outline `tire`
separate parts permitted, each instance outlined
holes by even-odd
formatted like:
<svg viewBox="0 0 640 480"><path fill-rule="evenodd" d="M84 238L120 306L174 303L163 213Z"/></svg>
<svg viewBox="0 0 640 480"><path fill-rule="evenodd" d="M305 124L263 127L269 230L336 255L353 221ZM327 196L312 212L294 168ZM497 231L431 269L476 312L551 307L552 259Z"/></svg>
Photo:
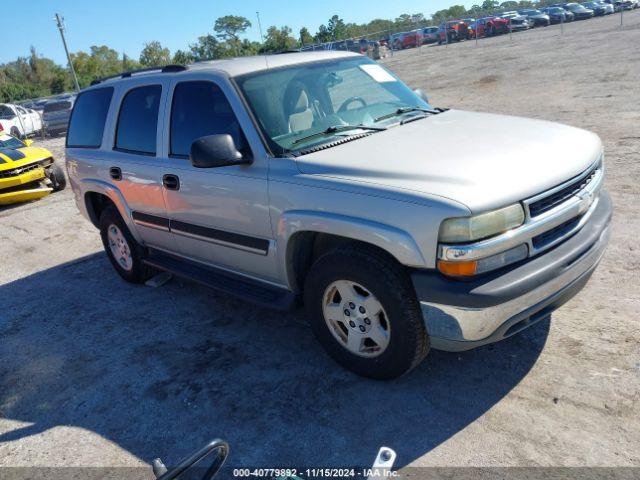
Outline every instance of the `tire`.
<svg viewBox="0 0 640 480"><path fill-rule="evenodd" d="M47 174L54 192L61 191L65 189L67 184L65 175L63 170L61 166L54 162L49 168Z"/></svg>
<svg viewBox="0 0 640 480"><path fill-rule="evenodd" d="M10 134L15 137L19 139L21 139L23 138L18 128L14 126L10 130Z"/></svg>
<svg viewBox="0 0 640 480"><path fill-rule="evenodd" d="M143 262L145 255L145 249L134 239L124 221L115 206L110 206L104 210L100 217L100 231L103 245L108 257L114 268L121 277L128 282L138 284L143 283L149 278L151 271ZM116 257L114 252L128 252L130 256L122 255ZM118 244L119 239L125 244ZM110 242L114 241L113 248Z"/></svg>
<svg viewBox="0 0 640 480"><path fill-rule="evenodd" d="M424 359L429 350L429 340L414 289L405 270L390 257L376 249L362 244L350 244L336 249L320 257L312 266L306 278L304 289L304 301L314 334L327 353L340 365L362 376L377 379L393 379L408 373ZM337 315L333 320L328 313L329 320L325 321L325 310ZM352 349L347 344L353 338ZM345 299L339 292L345 291ZM372 314L373 309L380 312Z"/></svg>

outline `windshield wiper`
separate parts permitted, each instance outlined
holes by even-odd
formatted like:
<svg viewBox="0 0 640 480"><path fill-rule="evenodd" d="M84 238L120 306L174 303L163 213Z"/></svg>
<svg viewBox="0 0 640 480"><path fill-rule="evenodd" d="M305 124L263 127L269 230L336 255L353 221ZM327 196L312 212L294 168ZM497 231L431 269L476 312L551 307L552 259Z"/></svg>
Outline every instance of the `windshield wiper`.
<svg viewBox="0 0 640 480"><path fill-rule="evenodd" d="M384 120L397 116L412 112L422 112L432 114L436 114L441 113L436 110L428 109L416 106L411 107L402 107L390 113L381 116L374 119L374 123Z"/></svg>
<svg viewBox="0 0 640 480"><path fill-rule="evenodd" d="M387 129L386 127L367 126L367 125L360 124L358 125L338 125L329 127L323 131L308 135L300 138L294 141L293 144L294 145L310 140L328 135L336 133L344 132L352 130L361 130L383 131Z"/></svg>

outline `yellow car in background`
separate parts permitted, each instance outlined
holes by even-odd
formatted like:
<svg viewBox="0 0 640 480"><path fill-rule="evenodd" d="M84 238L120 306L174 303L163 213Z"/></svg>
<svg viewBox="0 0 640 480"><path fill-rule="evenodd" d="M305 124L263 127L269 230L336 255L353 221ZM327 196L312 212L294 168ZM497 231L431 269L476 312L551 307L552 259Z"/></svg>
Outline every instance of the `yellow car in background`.
<svg viewBox="0 0 640 480"><path fill-rule="evenodd" d="M54 158L49 150L33 146L33 140L21 140L6 133L0 133L0 205L4 205L35 200L43 197L53 192L63 190L66 186L66 180L62 168L54 162Z"/></svg>

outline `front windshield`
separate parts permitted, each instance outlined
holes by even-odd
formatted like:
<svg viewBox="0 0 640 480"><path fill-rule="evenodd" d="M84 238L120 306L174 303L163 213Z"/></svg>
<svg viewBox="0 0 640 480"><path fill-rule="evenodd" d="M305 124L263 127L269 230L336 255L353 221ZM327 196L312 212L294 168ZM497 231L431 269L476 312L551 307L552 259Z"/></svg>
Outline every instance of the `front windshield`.
<svg viewBox="0 0 640 480"><path fill-rule="evenodd" d="M383 120L379 118L406 108L430 109L430 106L393 75L376 63L365 57L346 58L336 60L299 64L288 67L263 71L238 77L236 81L275 153L282 154L333 140L338 136L358 133L358 129L348 130L349 126L360 126L384 127L399 120L393 115ZM340 127L324 135L320 133L334 127Z"/></svg>
<svg viewBox="0 0 640 480"><path fill-rule="evenodd" d="M5 134L0 136L0 148L7 148L14 149L26 147L19 139L9 135Z"/></svg>

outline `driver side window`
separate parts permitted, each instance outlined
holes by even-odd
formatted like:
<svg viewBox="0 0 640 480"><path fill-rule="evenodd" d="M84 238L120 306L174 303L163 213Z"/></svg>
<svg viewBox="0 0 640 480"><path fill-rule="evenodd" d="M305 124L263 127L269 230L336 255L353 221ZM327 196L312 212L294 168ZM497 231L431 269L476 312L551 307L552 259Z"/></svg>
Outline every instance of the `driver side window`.
<svg viewBox="0 0 640 480"><path fill-rule="evenodd" d="M231 135L239 151L246 155L249 154L246 140L239 123L226 97L220 88L210 81L186 81L177 84L174 90L171 112L170 129L170 156L185 158L189 156L192 143L197 139L206 136L216 134L227 134Z"/></svg>

